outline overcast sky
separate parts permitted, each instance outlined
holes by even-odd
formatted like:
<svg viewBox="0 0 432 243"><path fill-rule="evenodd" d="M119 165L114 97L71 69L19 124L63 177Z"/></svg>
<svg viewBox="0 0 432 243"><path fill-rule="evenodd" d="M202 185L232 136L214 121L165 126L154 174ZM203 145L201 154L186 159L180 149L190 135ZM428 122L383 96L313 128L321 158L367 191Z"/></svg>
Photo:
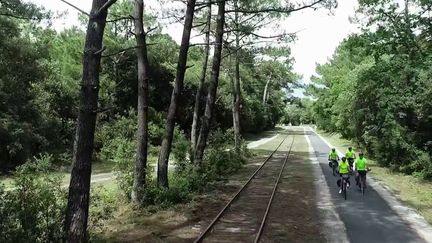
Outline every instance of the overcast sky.
<svg viewBox="0 0 432 243"><path fill-rule="evenodd" d="M288 32L295 32L299 31L297 35L298 37L297 41L291 45L293 57L295 58L295 63L294 67L295 71L303 76L303 81L308 82L311 75L315 74L315 69L316 63L324 63L333 53L335 49L342 40L350 34L357 31L357 27L349 22L349 17L354 15L354 11L357 5L357 0L339 0L339 4L337 9L333 11L333 14L329 14L328 10L305 10L294 14L288 18L283 22L282 26ZM68 11L66 17L54 21L53 26L58 30L69 26L78 24L77 18L78 12L74 9L59 0L28 0L44 7L49 10L56 11ZM181 38L181 25L174 25L163 31L172 35L175 40L179 42ZM72 3L82 9L89 12L92 0L68 0Z"/></svg>

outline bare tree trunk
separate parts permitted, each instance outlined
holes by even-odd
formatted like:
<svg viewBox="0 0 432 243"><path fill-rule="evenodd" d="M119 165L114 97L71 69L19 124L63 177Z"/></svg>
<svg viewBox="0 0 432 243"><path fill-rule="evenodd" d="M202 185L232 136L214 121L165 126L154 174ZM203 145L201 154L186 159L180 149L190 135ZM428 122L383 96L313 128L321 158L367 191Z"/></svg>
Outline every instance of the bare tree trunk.
<svg viewBox="0 0 432 243"><path fill-rule="evenodd" d="M204 153L205 148L210 130L210 126L212 118L218 86L220 69L222 51L223 43L223 37L225 18L225 0L221 1L218 1L218 11L216 31L215 44L212 67L212 71L206 105L205 113L202 119L202 123L197 145L195 157L195 162L199 165L201 164Z"/></svg>
<svg viewBox="0 0 432 243"><path fill-rule="evenodd" d="M102 44L107 15L107 8L116 1L100 0L93 0L91 14L88 25L83 56L83 75L80 94L80 107L79 111L74 149L74 160L70 182L68 200L65 222L65 228L66 238L68 242L84 242L88 241L87 229L89 205L90 182L91 176L91 162L94 143L94 136L98 104L99 78L100 65L102 50Z"/></svg>
<svg viewBox="0 0 432 243"><path fill-rule="evenodd" d="M157 182L159 187L168 187L168 163L171 150L174 129L175 127L175 118L177 110L178 100L180 94L183 88L184 76L185 76L187 59L190 37L191 33L194 14L196 0L188 0L183 31L182 39L180 47L177 69L176 77L173 91L167 117L165 132L160 151L158 162Z"/></svg>
<svg viewBox="0 0 432 243"><path fill-rule="evenodd" d="M193 155L195 152L197 140L198 123L199 119L199 113L201 106L200 102L203 92L207 69L210 49L210 44L211 18L211 5L210 0L208 0L208 7L206 25L205 41L206 47L205 45L204 55L201 74L200 81L195 98L194 110L192 126L191 133L191 158L193 162Z"/></svg>
<svg viewBox="0 0 432 243"><path fill-rule="evenodd" d="M137 46L136 50L137 60L138 86L138 106L137 104L138 113L137 148L135 170L134 180L131 197L133 203L139 203L143 199L146 179L147 158L148 142L148 77L149 67L146 42L146 33L144 32L143 19L143 12L144 5L143 0L135 0L135 12L134 16L135 26L135 34Z"/></svg>
<svg viewBox="0 0 432 243"><path fill-rule="evenodd" d="M270 83L271 79L269 78L266 83L263 95L263 99L262 104L265 105L266 105L267 101L268 97L267 99L268 91L268 87Z"/></svg>
<svg viewBox="0 0 432 243"><path fill-rule="evenodd" d="M239 34L238 29L239 31L239 13L236 10L235 14L235 23L237 31L235 33L236 52L235 53L235 78L233 98L233 122L235 141L235 148L238 149L240 145L241 134L240 113L241 96L240 77L240 68L239 51L240 45ZM238 11L238 0L234 0L234 8Z"/></svg>

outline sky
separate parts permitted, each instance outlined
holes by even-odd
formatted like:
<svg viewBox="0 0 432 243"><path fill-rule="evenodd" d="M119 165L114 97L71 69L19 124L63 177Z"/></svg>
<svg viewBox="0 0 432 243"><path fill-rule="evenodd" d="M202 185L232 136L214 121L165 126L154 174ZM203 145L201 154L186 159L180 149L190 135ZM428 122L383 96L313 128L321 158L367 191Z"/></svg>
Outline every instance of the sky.
<svg viewBox="0 0 432 243"><path fill-rule="evenodd" d="M310 77L315 74L315 68L317 63L325 63L332 55L335 49L343 39L352 33L358 32L358 27L354 24L350 23L349 18L354 16L354 12L357 5L357 0L339 0L338 7L331 14L328 10L320 9L315 11L310 9L294 13L281 23L281 27L288 32L297 32L297 38L296 42L290 45L293 57L295 58L294 71L303 76L302 82L307 83L310 81ZM58 30L73 25L78 25L77 17L79 12L59 0L26 0L42 6L49 10L63 12L67 10L67 15L60 19L56 19L53 24L53 27ZM180 24L174 24L169 26L163 32L168 33L178 42L180 42L182 29ZM89 12L90 10L92 1L88 0L67 0L71 3L83 10ZM161 7L156 4L154 8Z"/></svg>

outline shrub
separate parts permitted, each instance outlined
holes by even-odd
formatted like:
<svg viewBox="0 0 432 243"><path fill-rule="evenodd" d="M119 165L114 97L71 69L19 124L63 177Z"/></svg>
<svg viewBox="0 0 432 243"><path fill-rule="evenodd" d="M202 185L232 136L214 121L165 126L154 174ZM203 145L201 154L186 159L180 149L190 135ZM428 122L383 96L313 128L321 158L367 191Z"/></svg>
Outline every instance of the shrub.
<svg viewBox="0 0 432 243"><path fill-rule="evenodd" d="M102 159L109 162L114 163L114 168L115 174L119 187L126 198L130 198L130 196L132 189L134 177L135 154L136 152L136 143L128 139L122 138L114 138L103 147L100 153Z"/></svg>
<svg viewBox="0 0 432 243"><path fill-rule="evenodd" d="M210 148L206 155L206 163L209 168L207 169L207 173L211 173L214 177L219 178L219 177L231 174L241 168L241 167L245 162L245 156L241 153L234 150L222 150L217 147L215 148Z"/></svg>
<svg viewBox="0 0 432 243"><path fill-rule="evenodd" d="M431 158L428 153L427 153L423 151L417 150L416 155L412 162L410 164L410 169L412 172L414 176L424 179L432 179L432 165Z"/></svg>
<svg viewBox="0 0 432 243"><path fill-rule="evenodd" d="M61 242L63 235L63 223L66 204L66 192L61 188L62 180L61 176L48 176L46 173L49 167L47 161L52 157L46 156L43 163L29 162L19 167L13 184L14 188L6 191L1 187L0 192L1 199L0 202L0 242Z"/></svg>
<svg viewBox="0 0 432 243"><path fill-rule="evenodd" d="M177 171L184 171L186 168L189 162L188 155L187 157L190 146L190 142L186 137L184 133L177 128L175 131L174 135L174 139L172 149L172 157L175 161Z"/></svg>
<svg viewBox="0 0 432 243"><path fill-rule="evenodd" d="M89 229L90 233L97 231L102 229L103 225L103 221L111 218L114 212L118 206L118 202L120 201L117 196L117 190L109 190L106 188L99 185L91 187L90 197L89 220Z"/></svg>
<svg viewBox="0 0 432 243"><path fill-rule="evenodd" d="M165 208L179 203L183 203L191 200L192 191L190 189L187 178L175 173L171 173L169 177L170 177L170 188L157 188L155 181L151 180L148 181L143 203L146 206L152 205L156 205Z"/></svg>

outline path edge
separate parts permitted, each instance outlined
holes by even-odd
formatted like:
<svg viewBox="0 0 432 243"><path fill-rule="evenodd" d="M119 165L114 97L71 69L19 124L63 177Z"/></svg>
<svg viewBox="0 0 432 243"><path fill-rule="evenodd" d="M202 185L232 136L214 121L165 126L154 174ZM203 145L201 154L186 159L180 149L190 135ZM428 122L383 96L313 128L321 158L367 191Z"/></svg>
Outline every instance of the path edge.
<svg viewBox="0 0 432 243"><path fill-rule="evenodd" d="M308 144L309 150L309 159L313 167L313 172L315 176L316 180L314 180L315 187L317 192L317 198L316 205L320 215L324 224L324 229L323 229L327 242L349 242L345 225L339 216L336 210L336 207L331 198L330 194L330 190L328 185L323 174L314 150L305 129L303 129L305 138Z"/></svg>
<svg viewBox="0 0 432 243"><path fill-rule="evenodd" d="M390 188L385 184L374 179L372 175L368 176L369 185L374 188L377 193L381 196L395 213L408 224L413 231L426 242L432 243L432 226L426 221L424 217L418 214L416 210L408 206L403 204L400 199L395 196ZM310 126L310 130L314 133L325 143L331 148L336 147L331 144ZM336 150L338 154L343 155L337 148Z"/></svg>

